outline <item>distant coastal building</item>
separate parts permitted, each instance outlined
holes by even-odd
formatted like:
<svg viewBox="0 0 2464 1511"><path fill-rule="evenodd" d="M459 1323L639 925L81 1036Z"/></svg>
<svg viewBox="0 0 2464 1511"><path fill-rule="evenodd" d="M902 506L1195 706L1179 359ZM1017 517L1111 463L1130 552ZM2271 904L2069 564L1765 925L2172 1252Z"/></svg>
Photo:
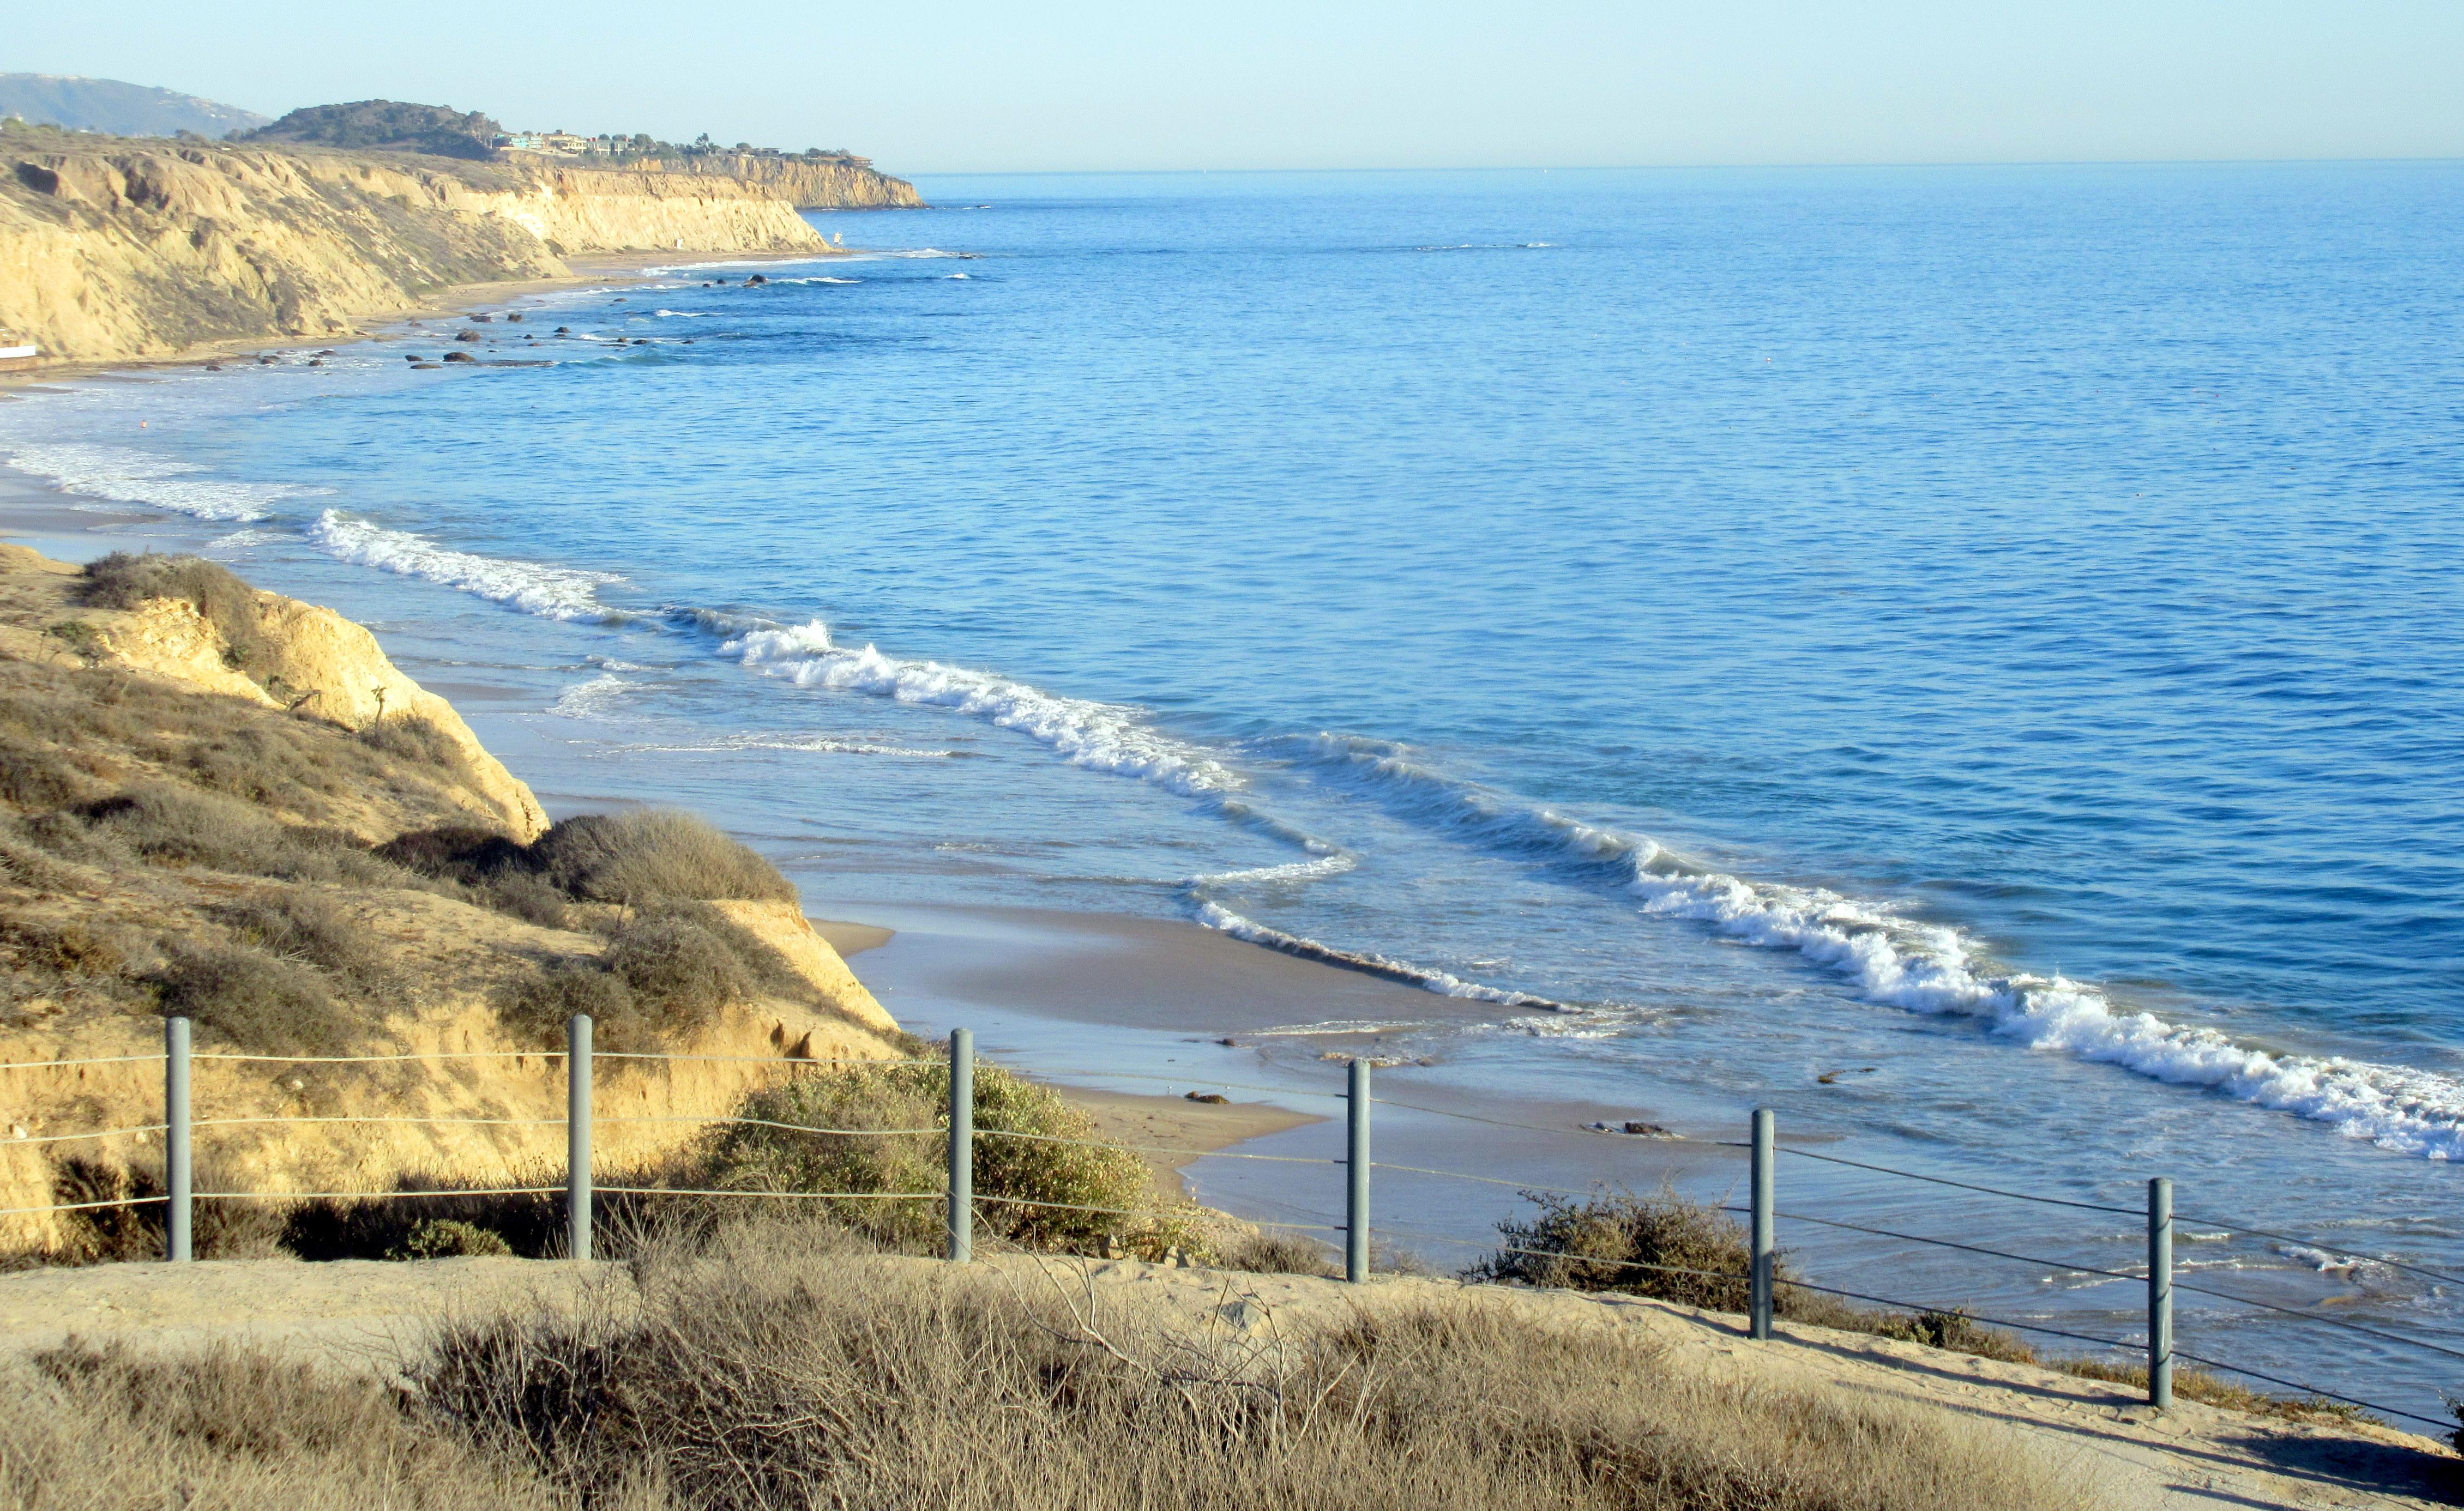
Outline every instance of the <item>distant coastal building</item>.
<svg viewBox="0 0 2464 1511"><path fill-rule="evenodd" d="M21 344L4 334L0 334L0 371L28 369L36 365L40 356L40 346L32 343Z"/></svg>
<svg viewBox="0 0 2464 1511"><path fill-rule="evenodd" d="M591 149L593 142L591 139L560 130L544 133L499 133L492 143L500 149L566 156L579 156Z"/></svg>

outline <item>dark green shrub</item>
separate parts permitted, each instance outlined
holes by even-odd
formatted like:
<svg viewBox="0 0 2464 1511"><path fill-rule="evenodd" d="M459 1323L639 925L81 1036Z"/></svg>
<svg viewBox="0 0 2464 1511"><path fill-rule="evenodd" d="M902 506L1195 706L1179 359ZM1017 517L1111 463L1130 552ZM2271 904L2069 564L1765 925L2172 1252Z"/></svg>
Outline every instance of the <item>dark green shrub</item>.
<svg viewBox="0 0 2464 1511"><path fill-rule="evenodd" d="M513 1256L514 1248L503 1237L492 1229L468 1221L451 1218L432 1218L419 1221L402 1242L386 1256L400 1260L455 1257L487 1257Z"/></svg>
<svg viewBox="0 0 2464 1511"><path fill-rule="evenodd" d="M359 926L327 895L302 887L293 887L244 902L223 910L222 915L244 942L275 955L313 964L359 993L374 995L395 990L400 986L391 960L368 931Z"/></svg>
<svg viewBox="0 0 2464 1511"><path fill-rule="evenodd" d="M1219 1246L1215 1260L1221 1268L1262 1274L1289 1274L1331 1277L1343 1273L1328 1245L1290 1235L1265 1231L1249 1235L1235 1242Z"/></svg>
<svg viewBox="0 0 2464 1511"><path fill-rule="evenodd" d="M928 1248L944 1229L946 1190L947 1065L934 1064L831 1066L747 1097L737 1115L796 1128L737 1124L722 1128L712 1142L703 1179L714 1188L774 1191L922 1193L923 1200L867 1199L829 1204L840 1223L903 1246ZM1175 1214L1160 1214L1149 1169L1134 1152L1099 1142L1092 1120L1051 1089L980 1063L975 1079L975 1185L980 1223L992 1236L1031 1248L1097 1253L1115 1237L1149 1255L1187 1240L1186 1223ZM1002 1198L1061 1204L1053 1207L1016 1206ZM1032 1138L998 1137L1000 1131L1038 1135Z"/></svg>
<svg viewBox="0 0 2464 1511"><path fill-rule="evenodd" d="M469 774L468 757L461 744L437 724L418 715L405 715L374 722L359 734L361 741L371 748L403 759L418 762L458 777Z"/></svg>
<svg viewBox="0 0 2464 1511"><path fill-rule="evenodd" d="M333 996L324 977L310 967L251 948L178 949L154 982L164 1015L190 1018L200 1029L245 1052L273 1055L323 1055L348 1052L360 1043L363 1024Z"/></svg>
<svg viewBox="0 0 2464 1511"><path fill-rule="evenodd" d="M653 1052L660 1047L645 1027L640 1011L626 982L592 962L560 961L515 985L497 1003L497 1014L516 1041L548 1050L564 1046L568 1020L576 1015L588 1015L594 1021L594 1049L610 1053Z"/></svg>
<svg viewBox="0 0 2464 1511"><path fill-rule="evenodd" d="M89 799L95 789L95 781L56 747L0 743L0 799L24 811L49 811Z"/></svg>
<svg viewBox="0 0 2464 1511"><path fill-rule="evenodd" d="M531 845L530 865L565 893L583 900L642 906L674 899L795 899L795 887L767 861L696 816L668 810L647 810L609 816L581 816L557 824Z"/></svg>
<svg viewBox="0 0 2464 1511"><path fill-rule="evenodd" d="M1744 1312L1748 1307L1749 1249L1744 1226L1715 1209L1664 1190L1655 1197L1615 1193L1585 1199L1528 1192L1523 1194L1538 1211L1528 1220L1507 1218L1497 1225L1505 1245L1466 1272L1472 1280L1576 1289L1623 1291L1720 1311Z"/></svg>
<svg viewBox="0 0 2464 1511"><path fill-rule="evenodd" d="M81 813L93 829L149 861L301 881L348 881L376 886L402 886L412 880L407 873L369 853L348 835L338 831L285 824L246 802L163 783L149 783L86 806Z"/></svg>

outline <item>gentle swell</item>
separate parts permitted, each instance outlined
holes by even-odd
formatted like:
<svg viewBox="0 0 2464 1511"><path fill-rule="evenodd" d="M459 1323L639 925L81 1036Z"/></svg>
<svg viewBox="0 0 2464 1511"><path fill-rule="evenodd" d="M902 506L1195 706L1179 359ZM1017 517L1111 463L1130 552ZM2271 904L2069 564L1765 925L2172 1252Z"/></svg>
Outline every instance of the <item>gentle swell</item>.
<svg viewBox="0 0 2464 1511"><path fill-rule="evenodd" d="M530 613L556 620L601 619L610 612L596 595L601 586L625 580L618 575L484 556L448 549L410 533L385 529L329 509L308 529L310 539L340 559L450 586Z"/></svg>
<svg viewBox="0 0 2464 1511"><path fill-rule="evenodd" d="M132 449L89 444L17 446L9 452L8 465L28 473L48 477L63 492L83 496L161 508L204 519L246 522L269 517L271 506L288 498L329 494L330 489L287 484L222 482L195 477L203 467Z"/></svg>
<svg viewBox="0 0 2464 1511"><path fill-rule="evenodd" d="M1229 936L1301 958L1390 980L1451 997L1495 1003L1511 1007L1535 1007L1560 1011L1574 1011L1564 1004L1532 995L1495 988L1466 981L1439 969L1419 966L1373 953L1346 951L1264 925L1207 901L1199 906L1197 921Z"/></svg>
<svg viewBox="0 0 2464 1511"><path fill-rule="evenodd" d="M1923 1013L1969 1017L2024 1044L2119 1065L2163 1082L2205 1087L2324 1123L2387 1149L2442 1160L2464 1159L2464 1084L2432 1071L2366 1062L2272 1053L2236 1044L2213 1028L2169 1022L2149 1013L2118 1007L2096 987L2058 976L1994 972L1954 928L1907 919L1883 905L1860 902L1825 889L1759 884L1688 864L1650 839L1586 823L1443 775L1386 742L1323 735L1295 745L1298 764L1460 838L1607 881L1637 899L1644 914L1687 919L1753 947L1792 951L1844 976L1868 1000Z"/></svg>

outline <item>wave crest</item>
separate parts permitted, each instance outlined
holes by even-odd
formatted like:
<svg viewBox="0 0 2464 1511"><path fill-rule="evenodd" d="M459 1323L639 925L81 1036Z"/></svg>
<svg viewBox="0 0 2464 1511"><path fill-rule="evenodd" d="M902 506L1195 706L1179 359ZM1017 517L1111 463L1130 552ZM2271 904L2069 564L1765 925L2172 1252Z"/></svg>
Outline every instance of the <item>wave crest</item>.
<svg viewBox="0 0 2464 1511"><path fill-rule="evenodd" d="M1029 735L1082 767L1142 778L1191 796L1211 796L1239 788L1241 778L1202 750L1162 734L1126 707L1057 695L989 672L930 661L909 660L885 654L869 644L856 651L835 646L823 621L797 625L741 630L719 648L751 668L799 684L859 691L904 703L946 708Z"/></svg>
<svg viewBox="0 0 2464 1511"><path fill-rule="evenodd" d="M609 611L596 595L601 586L625 580L617 574L554 566L451 550L410 533L386 529L329 509L308 529L309 538L337 558L450 586L541 617L561 620L604 618Z"/></svg>
<svg viewBox="0 0 2464 1511"><path fill-rule="evenodd" d="M2207 1088L2321 1122L2391 1150L2442 1160L2464 1159L2464 1084L2431 1071L2370 1062L2275 1053L2237 1044L2215 1028L2173 1022L2113 1003L2099 988L2061 976L1995 972L1957 929L1908 918L1885 905L1853 900L1826 888L1757 883L1688 863L1651 839L1584 822L1438 772L1389 742L1323 734L1300 745L1301 759L1332 771L1393 809L1477 843L1590 875L1636 898L1645 915L1685 919L1752 947L1790 951L1842 976L1866 1000L1917 1012L1977 1018L1994 1033L2030 1046L2118 1065L2161 1082Z"/></svg>

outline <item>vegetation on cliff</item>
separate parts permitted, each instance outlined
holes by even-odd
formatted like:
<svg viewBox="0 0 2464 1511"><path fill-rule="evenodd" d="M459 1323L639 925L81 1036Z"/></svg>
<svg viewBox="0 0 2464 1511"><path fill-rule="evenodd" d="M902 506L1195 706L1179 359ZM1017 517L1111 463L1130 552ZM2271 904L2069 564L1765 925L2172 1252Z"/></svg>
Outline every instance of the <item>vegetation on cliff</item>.
<svg viewBox="0 0 2464 1511"><path fill-rule="evenodd" d="M253 131L237 134L233 140L260 143L308 143L345 149L405 151L481 161L493 156L493 143L503 128L484 114L457 112L449 107L375 99L300 108Z"/></svg>

